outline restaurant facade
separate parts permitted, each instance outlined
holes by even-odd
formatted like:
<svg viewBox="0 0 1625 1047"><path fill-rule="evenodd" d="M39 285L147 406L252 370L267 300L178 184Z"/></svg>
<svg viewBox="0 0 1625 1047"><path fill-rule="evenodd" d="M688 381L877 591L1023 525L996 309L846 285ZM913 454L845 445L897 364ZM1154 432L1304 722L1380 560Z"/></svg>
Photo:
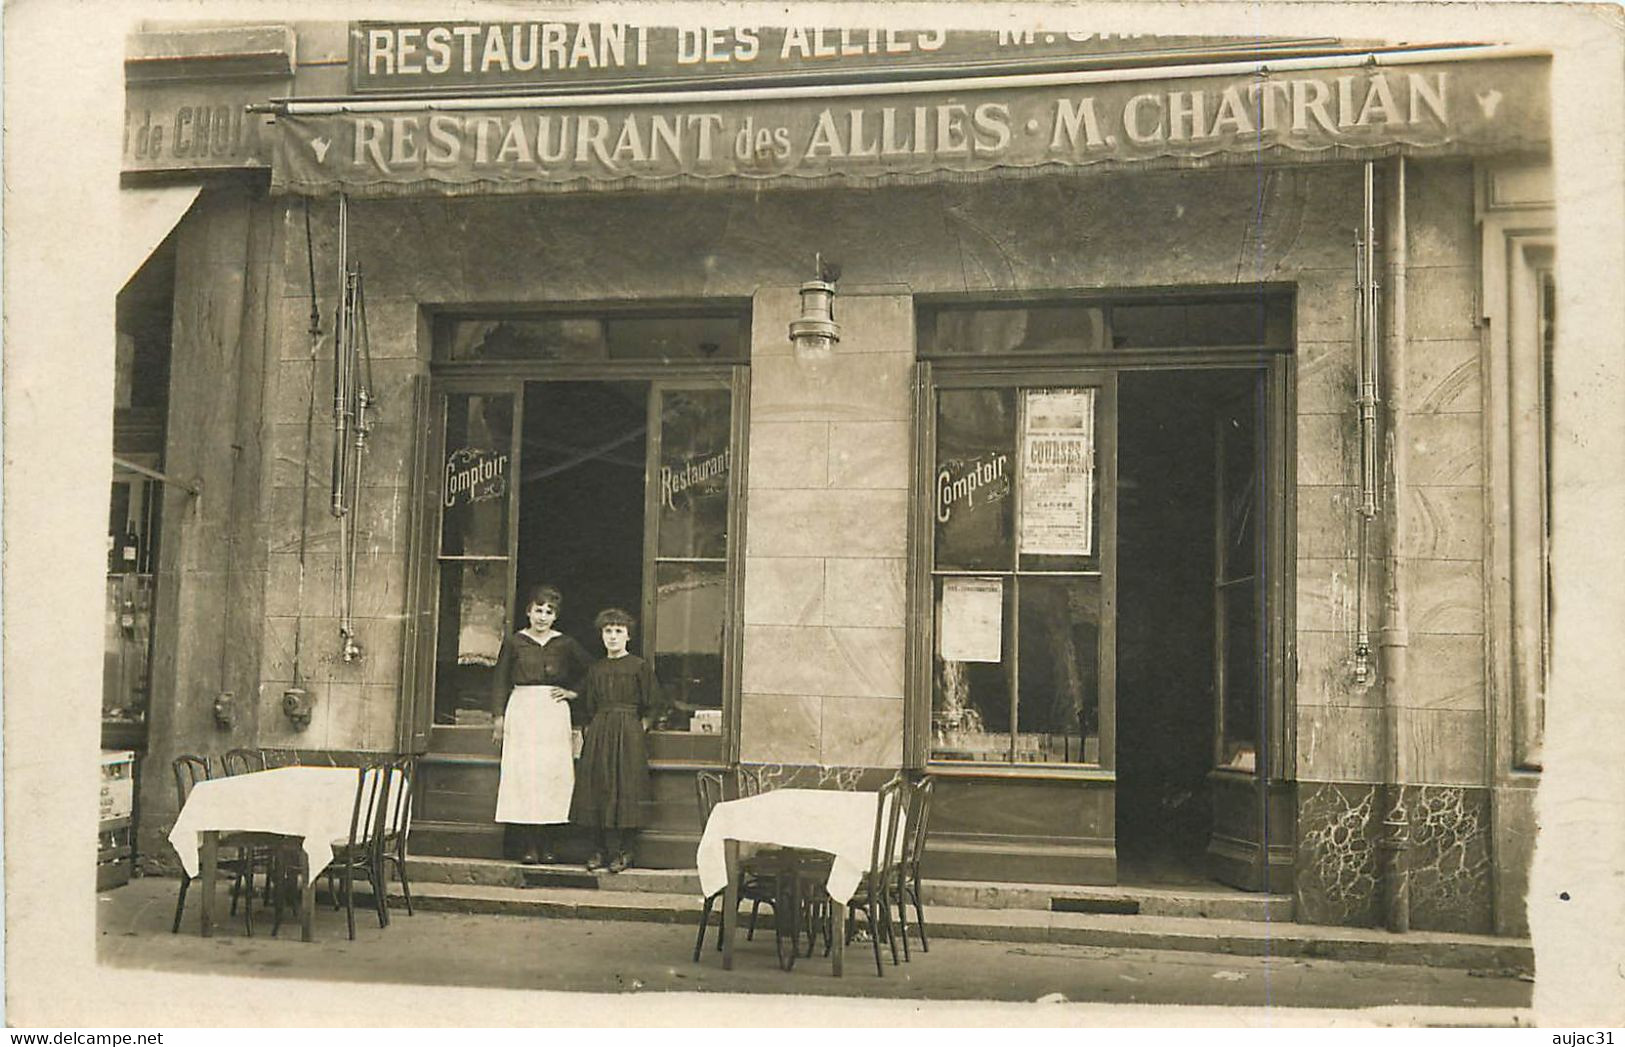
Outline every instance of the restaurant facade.
<svg viewBox="0 0 1625 1047"><path fill-rule="evenodd" d="M160 867L176 812L169 760L250 745L314 753L419 752L414 853L502 858L489 712L495 656L535 583L563 590L562 628L596 652L590 621L605 606L632 608L665 698L651 740L655 796L638 857L648 867L693 867L696 771L748 765L775 783L850 789L906 769L938 778L925 875L939 879L1079 885L1219 884L1292 896L1299 921L1524 935L1545 683L1548 375L1556 305L1546 56L1499 44L1395 47L1371 41L1110 36L1093 33L773 27L693 29L541 21L148 27L129 38L124 191L136 253L121 301L104 745L140 751L136 853Z"/></svg>

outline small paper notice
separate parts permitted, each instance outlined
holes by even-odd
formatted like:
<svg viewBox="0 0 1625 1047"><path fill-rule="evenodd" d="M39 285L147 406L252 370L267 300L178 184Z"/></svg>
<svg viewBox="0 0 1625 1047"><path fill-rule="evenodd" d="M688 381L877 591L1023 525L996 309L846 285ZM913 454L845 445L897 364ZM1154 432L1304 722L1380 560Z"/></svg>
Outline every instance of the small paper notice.
<svg viewBox="0 0 1625 1047"><path fill-rule="evenodd" d="M1002 660L1003 583L999 578L946 578L943 583L940 611L939 655L945 661L998 663Z"/></svg>

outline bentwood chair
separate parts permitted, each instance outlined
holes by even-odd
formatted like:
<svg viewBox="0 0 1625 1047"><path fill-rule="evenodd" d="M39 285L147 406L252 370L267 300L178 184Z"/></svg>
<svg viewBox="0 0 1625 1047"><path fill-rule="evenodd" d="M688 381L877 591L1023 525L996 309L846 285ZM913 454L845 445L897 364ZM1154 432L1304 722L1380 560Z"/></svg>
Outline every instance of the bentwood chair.
<svg viewBox="0 0 1625 1047"><path fill-rule="evenodd" d="M221 765L225 775L230 777L267 770L266 749L235 748L224 753L221 758ZM246 854L247 864L246 872L250 887L256 872L263 869L265 873L263 903L269 905L272 901L273 879L273 853L275 845L255 846ZM241 884L242 876L233 885L234 898Z"/></svg>
<svg viewBox="0 0 1625 1047"><path fill-rule="evenodd" d="M697 772L695 782L700 830L702 835L716 804L722 800L723 778L720 773L708 772ZM701 918L693 955L694 962L698 962L703 946L703 942L713 906L721 895L720 891L704 898ZM722 934L719 926L717 949L722 949Z"/></svg>
<svg viewBox="0 0 1625 1047"><path fill-rule="evenodd" d="M883 936L889 941L894 966L899 963L896 931L891 917L890 902L898 866L899 828L907 784L901 776L895 776L879 789L869 867L847 907L847 925L842 929L826 928L826 953L831 946L830 933L842 933L849 942L855 930L858 914L863 914L874 952L877 974L883 976L880 943Z"/></svg>
<svg viewBox="0 0 1625 1047"><path fill-rule="evenodd" d="M382 929L388 922L379 845L388 808L388 800L394 768L393 760L368 762L357 768L356 785L347 840L334 844L332 860L325 871L328 879L328 889L336 909L342 903L347 913L348 937L355 939L354 880L357 872L365 876L372 890L374 906ZM281 908L279 891L273 935L280 924ZM296 882L290 885L290 894L303 889L303 882Z"/></svg>
<svg viewBox="0 0 1625 1047"><path fill-rule="evenodd" d="M787 936L791 939L791 964L794 952L794 922L790 904L781 900L788 886L793 885L794 863L802 853L784 848L765 848L741 863L739 899L752 901L752 913L746 940L753 940L760 907L764 902L773 909L776 936L781 956L780 964L785 964L784 943ZM725 776L716 772L699 772L696 776L696 796L702 836L714 806L724 798ZM704 899L693 956L695 963L699 960L712 909L723 892L719 891ZM716 949L723 948L722 932L719 924Z"/></svg>
<svg viewBox="0 0 1625 1047"><path fill-rule="evenodd" d="M922 902L920 863L927 837L935 778L926 775L910 787L905 805L906 815L902 836L902 848L895 872L895 891L905 960L909 960L908 923L908 905L913 904L922 951L929 952Z"/></svg>
<svg viewBox="0 0 1625 1047"><path fill-rule="evenodd" d="M761 768L737 765L734 769L736 792L739 799L758 795L768 790Z"/></svg>
<svg viewBox="0 0 1625 1047"><path fill-rule="evenodd" d="M265 770L266 766L264 750L243 748L234 748L222 754L221 763L224 773L228 777Z"/></svg>
<svg viewBox="0 0 1625 1047"><path fill-rule="evenodd" d="M401 884L408 916L414 913L407 872L407 840L410 828L413 798L412 789L415 778L416 756L411 754L401 754L391 761L394 782L390 787L393 793L386 795L386 811L377 843L380 869L380 882L387 885L388 880L382 867L386 863L392 865ZM384 903L387 914L387 897Z"/></svg>
<svg viewBox="0 0 1625 1047"><path fill-rule="evenodd" d="M243 900L247 933L252 936L253 849L245 837L222 833L219 838L221 855L216 868L233 874L230 912L235 915L240 896ZM212 765L207 757L191 754L181 754L171 761L177 796L177 812L183 809L196 783L213 779ZM185 900L192 878L182 869L171 933L178 933L184 910Z"/></svg>

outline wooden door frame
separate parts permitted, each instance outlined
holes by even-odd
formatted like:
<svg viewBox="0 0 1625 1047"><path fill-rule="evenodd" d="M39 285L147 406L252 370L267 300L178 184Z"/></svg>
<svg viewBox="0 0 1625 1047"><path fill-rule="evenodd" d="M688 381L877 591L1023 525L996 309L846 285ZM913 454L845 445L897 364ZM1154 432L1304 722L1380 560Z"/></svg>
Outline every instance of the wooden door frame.
<svg viewBox="0 0 1625 1047"><path fill-rule="evenodd" d="M543 361L503 361L499 363L467 363L438 366L414 391L422 427L413 461L419 492L413 500L407 581L402 684L396 736L404 751L426 752L434 724L435 644L440 617L438 558L443 522L439 504L441 486L437 466L445 457L446 405L450 396L469 393L508 394L515 398L510 448L516 476L521 468L525 389L530 382L649 382L652 403L656 384L706 383L731 390L731 449L737 454L730 469L729 591L724 641L723 752L737 756L738 738L741 632L737 625L743 598L742 572L744 504L743 459L748 403L741 403L740 389L749 387L749 365L737 363L667 363L656 361L607 362L589 365ZM507 552L509 601L503 614L506 632L516 582L520 484L509 484ZM646 522L644 545L650 532Z"/></svg>

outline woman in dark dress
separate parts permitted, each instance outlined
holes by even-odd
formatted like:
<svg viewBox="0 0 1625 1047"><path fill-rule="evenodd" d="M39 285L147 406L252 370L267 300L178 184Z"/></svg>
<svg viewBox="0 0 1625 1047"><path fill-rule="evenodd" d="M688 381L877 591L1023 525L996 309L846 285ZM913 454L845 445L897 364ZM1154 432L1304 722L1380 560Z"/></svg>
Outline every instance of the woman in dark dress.
<svg viewBox="0 0 1625 1047"><path fill-rule="evenodd" d="M492 697L494 740L502 744L500 776L495 820L516 825L523 838L523 861L527 864L555 861L553 837L548 827L567 822L574 781L571 711L590 661L576 640L552 628L563 602L557 588L538 585L530 594L526 608L527 626L504 641L494 675Z"/></svg>
<svg viewBox="0 0 1625 1047"><path fill-rule="evenodd" d="M585 700L592 717L586 729L570 819L595 831L598 847L586 864L590 871L604 866L607 857L609 872L619 872L631 864L632 841L642 824L642 804L650 794L645 734L658 702L658 687L650 664L626 651L633 619L627 612L613 607L596 616L607 657L591 666L586 675Z"/></svg>

